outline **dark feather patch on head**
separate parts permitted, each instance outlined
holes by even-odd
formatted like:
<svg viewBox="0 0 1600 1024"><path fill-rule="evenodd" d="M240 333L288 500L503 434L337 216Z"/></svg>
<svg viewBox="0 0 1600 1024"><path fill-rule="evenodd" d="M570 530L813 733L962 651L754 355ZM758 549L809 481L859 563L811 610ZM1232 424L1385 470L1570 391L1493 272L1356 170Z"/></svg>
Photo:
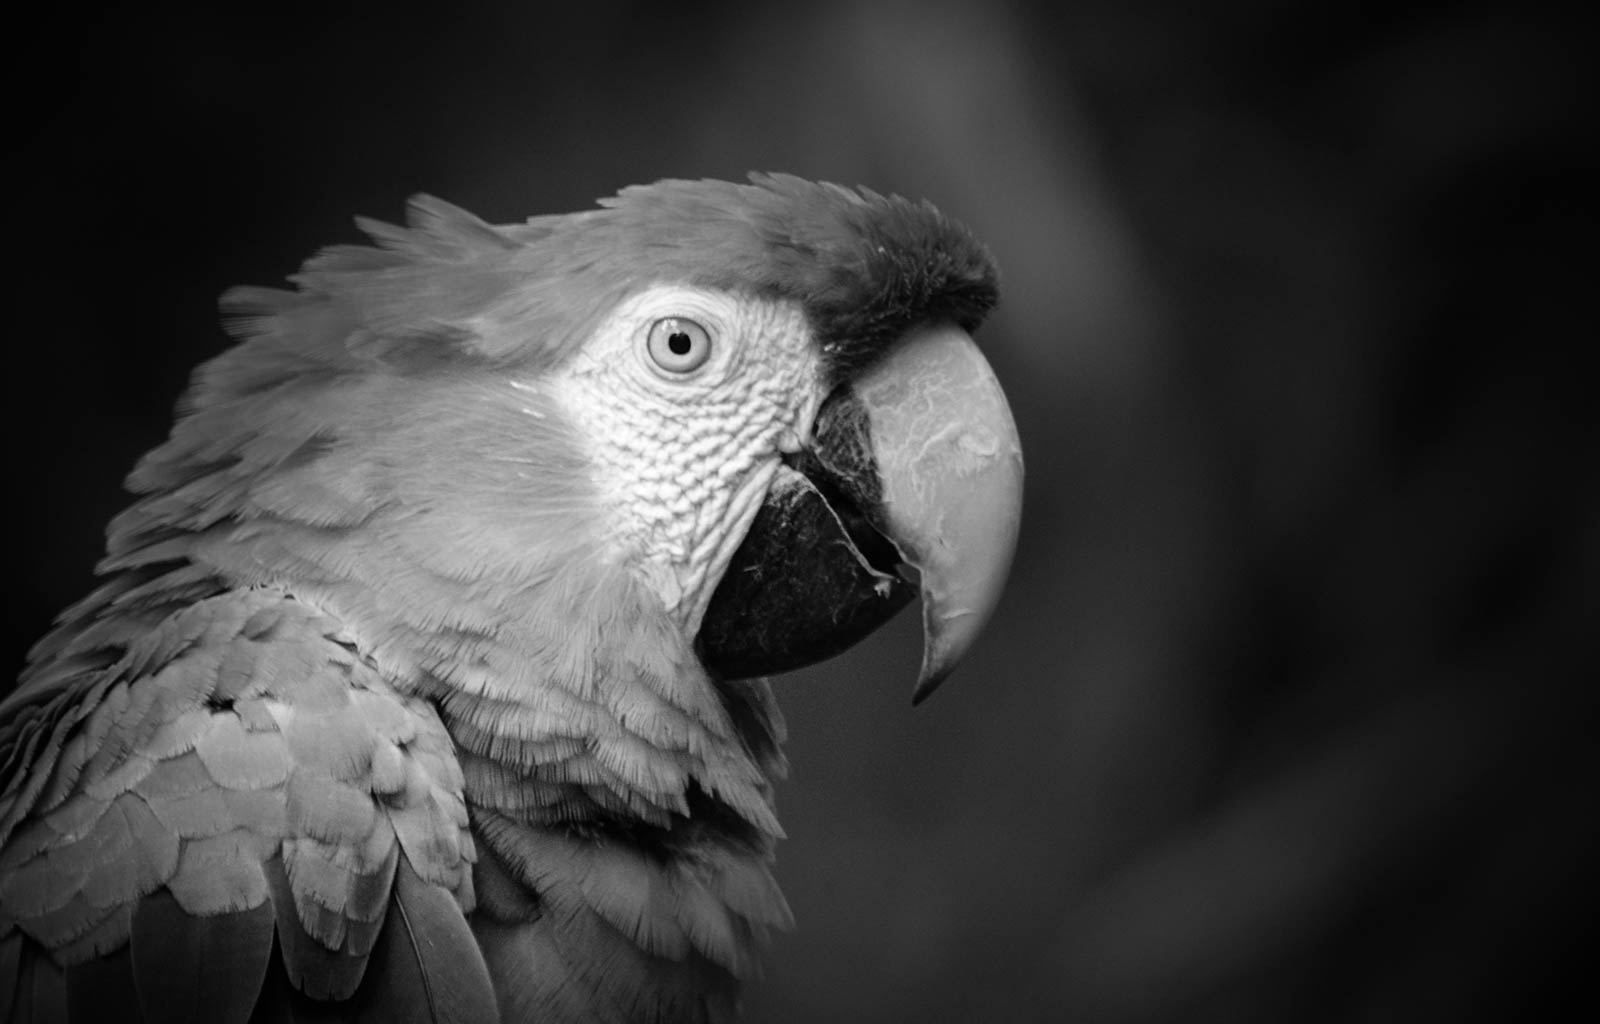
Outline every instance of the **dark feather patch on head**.
<svg viewBox="0 0 1600 1024"><path fill-rule="evenodd" d="M997 270L987 250L963 226L943 216L931 204L777 174L751 174L751 183L671 180L630 188L603 202L596 219L611 221L623 236L618 258L635 266L640 275L795 299L806 311L836 380L875 360L901 333L919 324L949 319L968 331L975 329L998 300Z"/></svg>

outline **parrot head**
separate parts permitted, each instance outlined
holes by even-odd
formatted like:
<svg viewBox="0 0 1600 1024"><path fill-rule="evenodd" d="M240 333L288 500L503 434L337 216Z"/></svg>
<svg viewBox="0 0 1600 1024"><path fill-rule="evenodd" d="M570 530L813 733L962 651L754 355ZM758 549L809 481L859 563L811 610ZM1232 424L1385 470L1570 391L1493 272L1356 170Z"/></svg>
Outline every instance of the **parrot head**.
<svg viewBox="0 0 1600 1024"><path fill-rule="evenodd" d="M592 210L497 228L429 196L412 200L408 228L359 219L378 244L325 249L292 278L298 291L237 288L223 298L228 324L245 343L200 368L171 441L146 457L129 484L152 495L112 526L111 567L151 562L175 526L186 528L188 551L248 582L284 581L384 633L400 620L441 635L420 658L465 675L450 636L531 631L524 649L551 651L578 634L571 675L585 674L585 651L615 642L625 630L563 609L641 601L661 620L643 643L684 648L716 679L735 680L783 672L834 655L871 632L921 593L927 646L915 698L925 697L962 657L997 601L1017 536L1022 468L1016 431L996 379L969 336L997 300L996 272L984 247L928 204L779 175L753 175L749 184L672 180L627 189ZM605 581L621 571L637 587L621 598Z"/></svg>

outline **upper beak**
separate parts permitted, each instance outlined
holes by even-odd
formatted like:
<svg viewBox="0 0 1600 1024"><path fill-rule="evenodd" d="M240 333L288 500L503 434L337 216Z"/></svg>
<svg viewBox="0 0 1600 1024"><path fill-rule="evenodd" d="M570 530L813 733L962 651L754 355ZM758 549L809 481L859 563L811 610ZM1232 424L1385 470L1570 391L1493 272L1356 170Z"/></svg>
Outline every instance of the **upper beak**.
<svg viewBox="0 0 1600 1024"><path fill-rule="evenodd" d="M909 602L912 592L897 563L915 568L923 606L925 654L912 702L921 702L947 677L973 643L998 601L1011 562L1020 520L1023 467L1017 430L996 378L967 333L950 323L912 330L872 365L835 390L819 411L810 446L783 468L709 604L696 640L704 663L727 679L786 671L829 657L864 637Z"/></svg>
<svg viewBox="0 0 1600 1024"><path fill-rule="evenodd" d="M952 671L974 642L997 604L1012 561L1021 515L1023 464L1017 429L998 381L967 332L944 323L912 332L850 385L865 414L880 490L877 507L865 510L870 521L895 544L905 562L919 571L924 627L924 656L912 703L922 702ZM827 461L827 446L818 453Z"/></svg>

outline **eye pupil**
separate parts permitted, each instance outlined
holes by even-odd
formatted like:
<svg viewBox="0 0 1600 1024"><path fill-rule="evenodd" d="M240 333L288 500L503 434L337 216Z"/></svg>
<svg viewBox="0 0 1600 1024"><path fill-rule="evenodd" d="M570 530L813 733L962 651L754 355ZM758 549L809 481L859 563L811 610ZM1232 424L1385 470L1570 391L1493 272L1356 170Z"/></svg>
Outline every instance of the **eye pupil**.
<svg viewBox="0 0 1600 1024"><path fill-rule="evenodd" d="M679 331L671 334L668 340L668 348L674 355L683 356L688 354L693 345L692 339L687 333Z"/></svg>

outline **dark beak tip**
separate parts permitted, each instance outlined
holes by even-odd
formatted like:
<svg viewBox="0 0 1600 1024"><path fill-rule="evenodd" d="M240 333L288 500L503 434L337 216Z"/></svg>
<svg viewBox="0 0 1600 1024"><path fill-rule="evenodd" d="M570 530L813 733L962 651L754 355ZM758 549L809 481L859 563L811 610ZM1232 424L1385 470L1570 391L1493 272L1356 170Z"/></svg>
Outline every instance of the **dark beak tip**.
<svg viewBox="0 0 1600 1024"><path fill-rule="evenodd" d="M915 687L911 700L911 706L918 707L934 693L950 675L950 669L930 671L925 667Z"/></svg>

